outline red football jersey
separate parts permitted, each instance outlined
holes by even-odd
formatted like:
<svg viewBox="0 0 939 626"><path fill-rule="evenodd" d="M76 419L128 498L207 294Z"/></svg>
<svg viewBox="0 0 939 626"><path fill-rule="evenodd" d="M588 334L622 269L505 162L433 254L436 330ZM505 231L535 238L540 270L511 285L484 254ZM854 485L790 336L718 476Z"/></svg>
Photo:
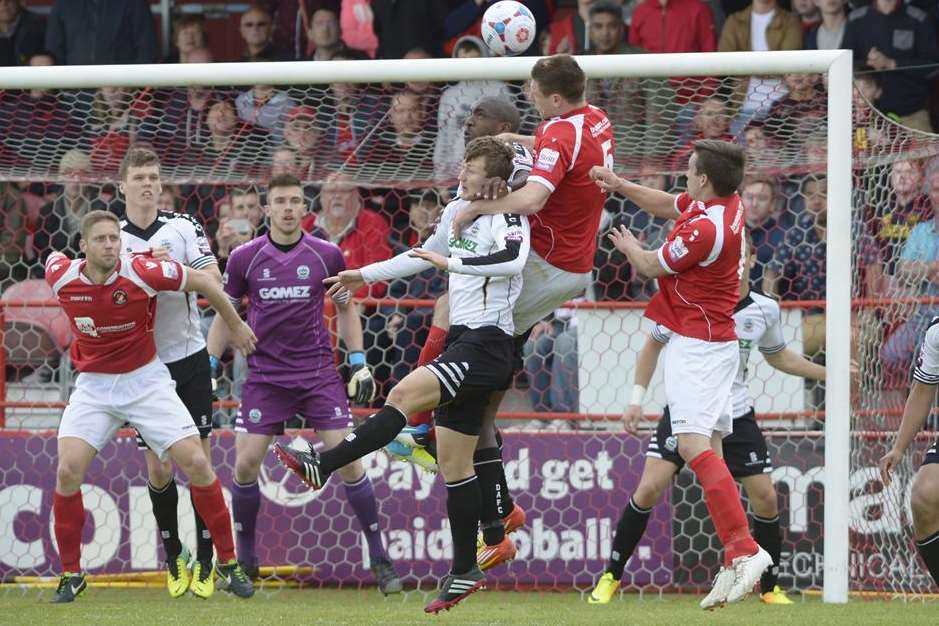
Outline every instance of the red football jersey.
<svg viewBox="0 0 939 626"><path fill-rule="evenodd" d="M70 321L75 339L70 348L71 361L80 372L113 373L126 373L141 367L156 358L156 348L153 333L156 304L155 296L160 291L180 291L186 283L187 267L175 261L161 261L142 255L119 258L117 269L103 285L93 284L81 271L85 264L85 260L72 260L60 253L56 252L49 255L46 264L46 277Z"/></svg>
<svg viewBox="0 0 939 626"><path fill-rule="evenodd" d="M739 299L740 279L743 267L743 229L745 221L744 209L738 194L715 198L705 202L693 201L686 192L676 196L675 206L680 213L672 230L657 253L660 262L668 273L658 279L659 291L654 295L645 312L645 316L684 336L715 342L730 341L736 339L733 311Z"/></svg>
<svg viewBox="0 0 939 626"><path fill-rule="evenodd" d="M530 217L532 247L539 255L554 266L567 271L580 273L592 271L600 219L607 195L590 179L590 171L593 166L613 167L614 141L612 127L604 111L591 104L543 122L536 131L534 148L535 162L527 181L542 184L552 192L542 210Z"/></svg>

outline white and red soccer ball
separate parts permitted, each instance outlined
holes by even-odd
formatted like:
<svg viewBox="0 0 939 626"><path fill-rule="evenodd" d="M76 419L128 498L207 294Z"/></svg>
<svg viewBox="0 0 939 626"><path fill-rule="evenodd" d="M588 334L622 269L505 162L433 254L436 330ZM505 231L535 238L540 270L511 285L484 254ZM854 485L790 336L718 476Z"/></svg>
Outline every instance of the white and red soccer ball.
<svg viewBox="0 0 939 626"><path fill-rule="evenodd" d="M536 35L536 25L534 17L530 10L519 2L510 0L504 0L495 3L485 11L481 25L481 32L483 40L491 52L498 56L510 56L519 54L527 50L532 44Z"/></svg>

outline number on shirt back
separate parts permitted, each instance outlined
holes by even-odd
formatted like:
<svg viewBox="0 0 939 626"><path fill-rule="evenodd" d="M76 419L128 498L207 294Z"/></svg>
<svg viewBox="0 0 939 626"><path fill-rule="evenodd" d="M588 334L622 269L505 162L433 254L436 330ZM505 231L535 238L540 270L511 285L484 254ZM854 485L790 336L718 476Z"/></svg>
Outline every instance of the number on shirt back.
<svg viewBox="0 0 939 626"><path fill-rule="evenodd" d="M604 164L606 168L612 171L614 166L614 163L612 151L612 145L613 141L611 139L601 143L604 157Z"/></svg>

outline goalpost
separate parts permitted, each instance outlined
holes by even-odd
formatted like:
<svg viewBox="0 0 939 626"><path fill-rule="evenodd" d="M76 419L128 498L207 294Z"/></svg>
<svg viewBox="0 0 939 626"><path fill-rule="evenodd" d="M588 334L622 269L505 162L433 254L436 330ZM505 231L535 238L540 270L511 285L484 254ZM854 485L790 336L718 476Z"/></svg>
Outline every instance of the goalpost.
<svg viewBox="0 0 939 626"><path fill-rule="evenodd" d="M653 83L684 77L778 77L791 73L822 74L827 85L826 175L827 179L827 251L824 305L827 379L824 396L824 601L847 602L849 589L850 527L852 482L852 418L850 368L852 349L852 282L858 280L853 269L851 200L857 193L852 187L852 57L850 51L813 51L593 56L577 57L589 79L634 78L640 90ZM152 103L162 87L275 85L303 93L310 85L403 83L417 91L420 84L465 81L524 81L536 58L487 58L483 59L452 59L210 64L0 68L0 87L5 90L92 90L104 87L146 88ZM596 363L616 345L627 321L638 324L635 305L610 306L605 318L591 318L588 307L578 321L580 389L579 411L554 411L562 420L579 413L581 419L609 423L622 408L613 401L590 400L593 387L608 385L627 387L626 371L632 367L633 352L613 357L621 367L613 373L600 371L587 355L596 350ZM333 163L356 174L362 184L385 188L430 187L450 181L439 179L437 166L417 166L412 170L390 170L393 152L375 153L383 165L372 165L362 148L388 120L388 111L370 117L355 147ZM181 187L198 183L263 184L268 170L252 166L275 146L266 142L263 148L249 146L241 154L247 164L244 170L199 169L203 164L166 168L165 179ZM55 159L0 166L0 181L64 180L58 152ZM27 386L9 386L0 400L7 408L7 427L33 428L28 414L31 400ZM113 180L113 162L104 157L83 176L87 181ZM615 319L621 325L601 336L589 334L589 326L598 319ZM650 174L647 161L636 160L626 169L629 175ZM575 551L572 559L591 558L591 520L587 520L586 556ZM321 137L331 130L321 108L308 113L323 125ZM785 172L790 164L766 155L775 172ZM785 135L779 141L780 154L799 138ZM400 202L418 203L418 194L401 192ZM360 93L355 101L360 110L373 105ZM593 541L608 546L607 540L596 538L597 520L593 520ZM625 504L626 493L613 492L610 497ZM0 474L0 490L8 486L9 474ZM623 141L616 154L629 153L629 141ZM588 571L572 580L582 589ZM310 501L297 497L288 506L297 507ZM629 139L632 130L624 126L616 131ZM672 175L683 167L659 167ZM567 509L551 510L559 521ZM687 106L685 126L695 113ZM651 145L661 140L650 135L644 140ZM670 101L666 108L672 112L679 106ZM225 463L233 462L231 451L227 450ZM602 553L592 559L600 563L606 555ZM778 423L788 419L783 408ZM640 335L637 325L627 329ZM227 159L224 151L215 164ZM576 484L572 465L570 483ZM25 412L16 421L16 410ZM26 568L27 573L46 570ZM7 305L7 321L13 305ZM583 434L584 439L601 435ZM801 187L791 193L801 195Z"/></svg>

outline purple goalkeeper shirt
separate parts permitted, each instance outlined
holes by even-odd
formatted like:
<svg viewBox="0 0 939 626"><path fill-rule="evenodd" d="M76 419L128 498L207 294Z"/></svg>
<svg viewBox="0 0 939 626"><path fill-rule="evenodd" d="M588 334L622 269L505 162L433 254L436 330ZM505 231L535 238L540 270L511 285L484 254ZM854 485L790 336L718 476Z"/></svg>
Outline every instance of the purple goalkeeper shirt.
<svg viewBox="0 0 939 626"><path fill-rule="evenodd" d="M308 380L329 369L335 374L335 359L323 313L325 292L322 280L345 269L344 258L338 246L304 233L298 244L286 252L279 249L264 235L242 245L231 252L223 279L225 291L234 302L245 296L249 299L247 322L258 338L256 350L248 359L249 378L256 381L277 383Z"/></svg>

